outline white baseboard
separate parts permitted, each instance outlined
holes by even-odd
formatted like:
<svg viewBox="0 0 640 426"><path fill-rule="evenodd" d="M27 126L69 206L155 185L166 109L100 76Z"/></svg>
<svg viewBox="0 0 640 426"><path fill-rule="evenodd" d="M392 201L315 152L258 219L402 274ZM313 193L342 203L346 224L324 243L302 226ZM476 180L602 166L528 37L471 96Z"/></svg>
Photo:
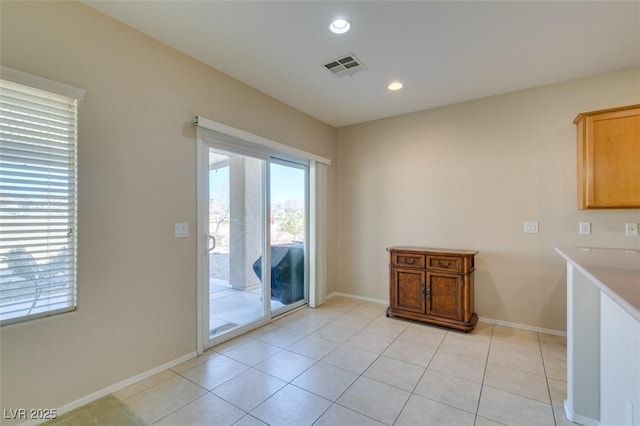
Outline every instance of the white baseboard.
<svg viewBox="0 0 640 426"><path fill-rule="evenodd" d="M531 331L566 337L567 333L565 331L550 329L505 321L482 317L479 317L479 321L486 323ZM389 304L388 300L377 299L339 292L333 292L325 297L329 299L336 296L340 296L360 300L384 304Z"/></svg>
<svg viewBox="0 0 640 426"><path fill-rule="evenodd" d="M126 388L128 386L182 363L197 356L197 352L194 351L142 373L112 385L60 407L56 411L57 415L59 416L74 409L92 402L102 397ZM31 420L20 424L23 426L38 425L44 421Z"/></svg>
<svg viewBox="0 0 640 426"><path fill-rule="evenodd" d="M567 335L566 331L550 329L522 324L499 320L482 317L479 317L479 321L482 322L497 325L513 328L521 329L531 331L553 335L559 336L566 337Z"/></svg>
<svg viewBox="0 0 640 426"><path fill-rule="evenodd" d="M337 292L332 292L326 296L326 299L329 299L333 297L340 296L359 300L371 302L385 304L389 304L388 300L378 299L355 295L347 293Z"/></svg>
<svg viewBox="0 0 640 426"><path fill-rule="evenodd" d="M576 414L570 409L568 400L564 400L564 407L565 415L571 422L586 426L600 426L600 422L589 417L581 416Z"/></svg>

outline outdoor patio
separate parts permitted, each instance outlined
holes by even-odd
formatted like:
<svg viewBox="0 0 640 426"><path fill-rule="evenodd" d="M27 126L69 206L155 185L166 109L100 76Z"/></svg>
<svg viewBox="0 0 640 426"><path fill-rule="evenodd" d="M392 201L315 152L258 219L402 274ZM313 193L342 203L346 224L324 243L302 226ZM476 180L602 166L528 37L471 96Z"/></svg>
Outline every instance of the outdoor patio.
<svg viewBox="0 0 640 426"><path fill-rule="evenodd" d="M262 317L262 291L260 287L255 288L247 291L234 289L227 281L218 279L211 278L209 301L209 323L211 336L220 334L235 328L236 326L246 324ZM277 309L285 305L272 299L271 304L271 309Z"/></svg>

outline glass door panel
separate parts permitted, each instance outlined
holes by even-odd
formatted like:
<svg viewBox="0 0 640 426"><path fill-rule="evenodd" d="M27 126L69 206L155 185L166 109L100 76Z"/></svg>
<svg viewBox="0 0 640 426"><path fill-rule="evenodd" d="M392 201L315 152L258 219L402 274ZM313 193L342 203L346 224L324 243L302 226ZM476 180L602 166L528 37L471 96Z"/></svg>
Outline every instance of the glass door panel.
<svg viewBox="0 0 640 426"><path fill-rule="evenodd" d="M271 311L280 313L306 303L307 297L307 262L305 258L308 231L307 208L308 167L293 163L272 159L269 168L270 228L271 264Z"/></svg>
<svg viewBox="0 0 640 426"><path fill-rule="evenodd" d="M263 319L266 313L260 274L264 244L264 189L265 161L246 156L218 151L209 147L208 185L209 189L208 212L208 245L209 277L208 281L209 311L209 338L213 339L225 333Z"/></svg>

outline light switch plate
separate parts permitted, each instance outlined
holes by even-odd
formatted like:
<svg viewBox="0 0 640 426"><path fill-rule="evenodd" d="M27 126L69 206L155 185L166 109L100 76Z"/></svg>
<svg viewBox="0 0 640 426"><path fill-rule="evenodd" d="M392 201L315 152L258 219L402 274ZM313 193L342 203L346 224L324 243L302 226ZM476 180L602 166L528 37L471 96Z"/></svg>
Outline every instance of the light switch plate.
<svg viewBox="0 0 640 426"><path fill-rule="evenodd" d="M175 223L174 226L174 238L184 238L189 236L189 230L188 223Z"/></svg>
<svg viewBox="0 0 640 426"><path fill-rule="evenodd" d="M579 225L579 231L580 235L591 235L591 223L589 222L580 222Z"/></svg>
<svg viewBox="0 0 640 426"><path fill-rule="evenodd" d="M539 231L539 226L538 222L530 221L525 221L524 224L524 233L530 233L537 234Z"/></svg>
<svg viewBox="0 0 640 426"><path fill-rule="evenodd" d="M625 228L626 236L637 236L639 235L638 228L638 224L636 223L625 223Z"/></svg>

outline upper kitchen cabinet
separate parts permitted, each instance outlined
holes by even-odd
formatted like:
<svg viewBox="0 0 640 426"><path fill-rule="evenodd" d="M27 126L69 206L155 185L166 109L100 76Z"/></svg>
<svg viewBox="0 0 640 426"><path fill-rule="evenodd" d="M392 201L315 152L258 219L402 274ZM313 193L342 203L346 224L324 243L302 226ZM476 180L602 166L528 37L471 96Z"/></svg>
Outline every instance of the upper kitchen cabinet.
<svg viewBox="0 0 640 426"><path fill-rule="evenodd" d="M578 209L640 208L640 104L604 110L580 113L573 122L577 125L578 191Z"/></svg>

